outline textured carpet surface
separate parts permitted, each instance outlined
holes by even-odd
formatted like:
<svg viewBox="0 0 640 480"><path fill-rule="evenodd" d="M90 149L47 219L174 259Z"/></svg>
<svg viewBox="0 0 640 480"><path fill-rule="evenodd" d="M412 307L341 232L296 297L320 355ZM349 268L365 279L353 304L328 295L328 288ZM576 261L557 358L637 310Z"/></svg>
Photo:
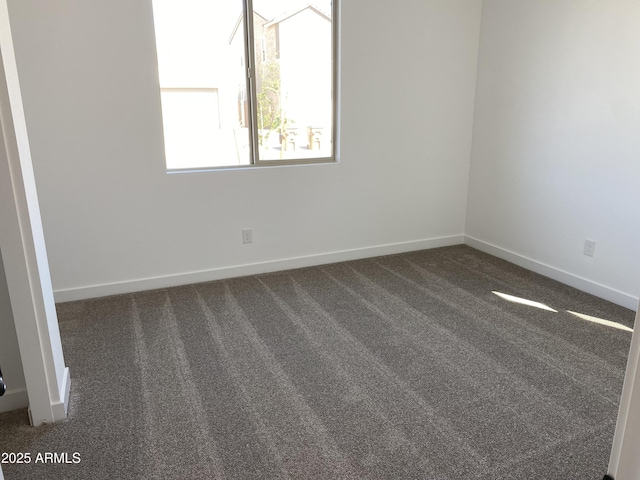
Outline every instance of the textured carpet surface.
<svg viewBox="0 0 640 480"><path fill-rule="evenodd" d="M0 452L58 453L79 454L80 463L3 465L6 479L334 479L525 479L600 480L606 471L631 334L618 326L633 328L634 313L464 246L459 246L58 305L61 334L72 381L70 419L51 426L29 428L25 411L0 415ZM550 309L515 302L495 292L543 304ZM613 324L593 323L600 318Z"/></svg>

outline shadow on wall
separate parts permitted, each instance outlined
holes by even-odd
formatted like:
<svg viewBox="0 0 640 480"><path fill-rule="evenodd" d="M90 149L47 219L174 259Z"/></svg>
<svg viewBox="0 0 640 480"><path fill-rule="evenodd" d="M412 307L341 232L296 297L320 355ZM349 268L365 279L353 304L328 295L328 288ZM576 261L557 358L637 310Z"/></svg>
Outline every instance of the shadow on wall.
<svg viewBox="0 0 640 480"><path fill-rule="evenodd" d="M2 372L0 375L6 383L8 388L8 393L0 399L0 412L12 410L18 408L22 408L26 406L21 404L22 400L16 402L19 395L24 396L25 382L22 363L19 350L18 343L10 301L7 283L2 257L2 253L0 250L0 365ZM16 391L16 395L11 394Z"/></svg>

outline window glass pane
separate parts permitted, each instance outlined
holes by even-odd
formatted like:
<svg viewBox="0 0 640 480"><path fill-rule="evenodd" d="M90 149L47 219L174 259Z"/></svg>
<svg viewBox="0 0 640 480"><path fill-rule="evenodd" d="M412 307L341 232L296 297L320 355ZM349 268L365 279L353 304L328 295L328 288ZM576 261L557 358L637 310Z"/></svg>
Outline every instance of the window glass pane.
<svg viewBox="0 0 640 480"><path fill-rule="evenodd" d="M255 58L250 61L246 58L246 36L243 11L246 0L213 1L209 0L153 0L167 168L175 170L252 164L257 160L275 161L282 160L333 159L333 41L331 0L317 0L314 4L300 0L253 0L254 11L250 13L254 27L248 41ZM247 80L248 66L252 63L254 91L248 89Z"/></svg>
<svg viewBox="0 0 640 480"><path fill-rule="evenodd" d="M250 163L248 102L246 92L244 38L241 0L212 1L208 0L153 0L156 37L167 165L167 169L178 169L222 166L245 165Z"/></svg>
<svg viewBox="0 0 640 480"><path fill-rule="evenodd" d="M332 30L331 1L323 0L311 4L302 0L253 0L253 15L258 138L260 160L280 160L331 157L333 140L332 109Z"/></svg>

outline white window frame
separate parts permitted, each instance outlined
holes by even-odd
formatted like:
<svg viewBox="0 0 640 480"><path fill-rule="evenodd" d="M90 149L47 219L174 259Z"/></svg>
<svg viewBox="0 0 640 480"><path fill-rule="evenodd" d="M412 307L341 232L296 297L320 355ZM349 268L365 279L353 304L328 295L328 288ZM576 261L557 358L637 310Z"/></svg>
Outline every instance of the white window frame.
<svg viewBox="0 0 640 480"><path fill-rule="evenodd" d="M171 174L185 172L221 170L252 169L256 167L337 163L338 139L338 116L339 40L339 0L332 0L331 9L331 89L332 93L331 104L331 155L324 157L306 158L270 159L259 159L259 138L256 85L253 74L255 70L256 56L259 52L254 52L253 0L241 0L243 7L242 18L244 25L243 32L244 36L245 68L245 76L249 115L248 127L250 148L250 163L246 165L230 165L173 169L167 169L166 173Z"/></svg>

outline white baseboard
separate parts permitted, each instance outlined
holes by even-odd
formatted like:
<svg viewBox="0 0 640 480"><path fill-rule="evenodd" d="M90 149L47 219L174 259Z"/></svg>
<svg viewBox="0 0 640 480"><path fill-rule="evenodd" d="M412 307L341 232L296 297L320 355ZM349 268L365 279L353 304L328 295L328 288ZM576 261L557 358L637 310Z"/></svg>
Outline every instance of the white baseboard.
<svg viewBox="0 0 640 480"><path fill-rule="evenodd" d="M0 413L16 410L29 407L29 401L26 387L14 389L8 389L5 394L0 399ZM69 368L67 367L64 372L63 383L62 387L63 401L51 405L54 422L65 419L67 415L70 395L70 379Z"/></svg>
<svg viewBox="0 0 640 480"><path fill-rule="evenodd" d="M505 260L532 271L601 298L635 311L639 310L638 309L639 298L629 294L587 279L563 270L532 259L470 236L465 236L465 244L476 249Z"/></svg>
<svg viewBox="0 0 640 480"><path fill-rule="evenodd" d="M71 382L69 369L67 366L64 371L62 390L63 397L62 401L53 404L52 407L53 421L56 422L67 418L68 407L69 403Z"/></svg>
<svg viewBox="0 0 640 480"><path fill-rule="evenodd" d="M14 389L9 388L6 392L0 399L0 413L16 410L28 407L29 403L28 398L26 387Z"/></svg>
<svg viewBox="0 0 640 480"><path fill-rule="evenodd" d="M55 290L54 295L57 303L156 289L250 275L360 259L426 249L463 244L465 239L464 235L454 235L445 237L398 243L311 255L207 270L97 285Z"/></svg>
<svg viewBox="0 0 640 480"><path fill-rule="evenodd" d="M637 311L639 298L632 295L598 283L470 236L454 235L445 237L325 253L221 268L96 285L54 291L55 301L59 303L176 286L305 267L407 252L462 244L466 244L472 247L530 270L632 310ZM65 412L68 404L68 397L65 403Z"/></svg>
<svg viewBox="0 0 640 480"><path fill-rule="evenodd" d="M69 368L65 367L63 378L61 391L63 397L61 401L51 404L51 422L56 422L67 419L67 415L70 395L70 377ZM29 421L32 426L34 426L31 408L29 408ZM48 418L46 423L49 423Z"/></svg>

